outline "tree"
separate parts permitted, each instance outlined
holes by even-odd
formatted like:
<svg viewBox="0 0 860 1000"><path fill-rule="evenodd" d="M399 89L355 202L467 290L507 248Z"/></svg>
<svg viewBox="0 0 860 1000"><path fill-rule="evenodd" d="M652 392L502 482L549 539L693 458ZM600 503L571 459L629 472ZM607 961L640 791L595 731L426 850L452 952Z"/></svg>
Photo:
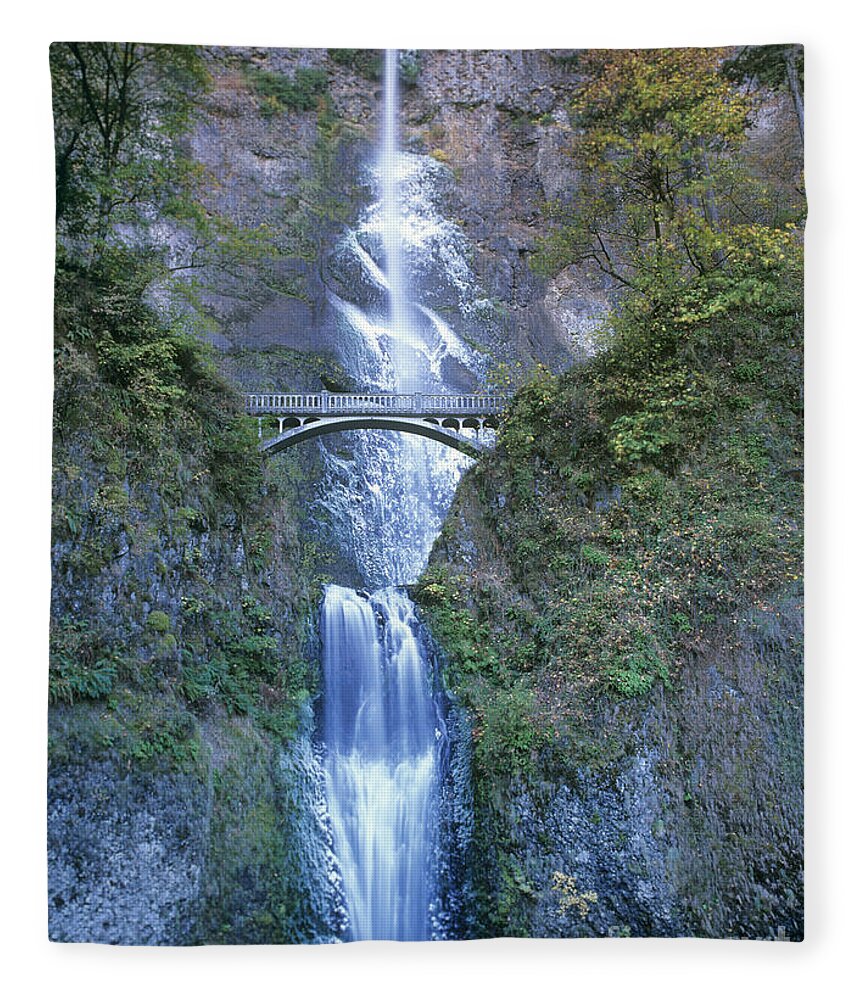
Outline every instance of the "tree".
<svg viewBox="0 0 860 1000"><path fill-rule="evenodd" d="M614 281L618 295L606 326L612 337L602 395L613 415L616 447L629 455L671 450L678 414L703 404L701 390L690 381L696 353L720 342L717 330L731 328L724 320L743 315L794 315L799 308L801 248L795 218L768 220L749 195L758 185L741 152L752 107L752 98L730 82L721 69L727 50L593 51L579 58L581 78L572 103L576 132L571 151L582 180L573 204L551 207L552 228L540 242L537 267L552 274L570 265L593 265Z"/></svg>
<svg viewBox="0 0 860 1000"><path fill-rule="evenodd" d="M117 211L123 209L126 217L140 218L146 209L178 188L191 168L175 141L187 128L199 93L207 84L208 74L200 54L193 47L126 43L55 43L50 50L56 140L57 218L61 231L90 242L96 248L105 241Z"/></svg>
<svg viewBox="0 0 860 1000"><path fill-rule="evenodd" d="M542 265L550 270L566 263L593 263L622 286L633 287L635 276L649 260L655 262L680 246L694 270L703 271L715 262L709 257L703 257L696 234L702 227L719 228L720 214L714 191L712 160L738 148L744 139L751 104L720 72L720 62L728 52L716 49L665 49L657 50L595 50L582 54L577 67L584 76L574 95L572 110L578 132L571 151L582 172L582 189L575 205L551 210L557 228L544 243Z"/></svg>
<svg viewBox="0 0 860 1000"><path fill-rule="evenodd" d="M61 241L74 241L79 259L94 265L112 244L127 243L131 233L140 252L140 265L154 282L179 273L185 279L172 286L186 298L196 300L196 282L187 277L213 267L221 279L226 274L242 275L247 265L273 255L272 234L264 225L250 231L205 206L205 187L210 180L201 165L186 155L183 141L210 77L200 51L192 47L127 43L56 43L50 52L55 122L57 227ZM168 222L173 229L170 242L151 228L150 221Z"/></svg>
<svg viewBox="0 0 860 1000"><path fill-rule="evenodd" d="M804 51L801 45L747 46L741 47L733 58L725 62L724 71L728 79L737 82L752 80L775 91L787 88L791 96L801 140L804 141L804 103L803 92L804 70Z"/></svg>

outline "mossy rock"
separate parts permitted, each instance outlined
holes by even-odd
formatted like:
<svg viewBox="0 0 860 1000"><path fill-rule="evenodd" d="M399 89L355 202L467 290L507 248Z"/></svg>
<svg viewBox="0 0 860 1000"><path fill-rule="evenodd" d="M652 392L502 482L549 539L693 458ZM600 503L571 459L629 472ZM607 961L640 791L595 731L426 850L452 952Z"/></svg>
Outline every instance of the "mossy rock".
<svg viewBox="0 0 860 1000"><path fill-rule="evenodd" d="M171 624L169 616L165 612L158 610L154 610L149 613L146 622L147 629L153 632L161 634L169 632Z"/></svg>

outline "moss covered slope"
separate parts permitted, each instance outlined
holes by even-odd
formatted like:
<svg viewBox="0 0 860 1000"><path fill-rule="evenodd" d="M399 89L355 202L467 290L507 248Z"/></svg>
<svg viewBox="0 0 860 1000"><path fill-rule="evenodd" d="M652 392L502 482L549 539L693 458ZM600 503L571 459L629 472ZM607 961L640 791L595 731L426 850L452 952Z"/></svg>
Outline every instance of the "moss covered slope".
<svg viewBox="0 0 860 1000"><path fill-rule="evenodd" d="M286 744L309 729L308 700L317 683L311 640L313 610L318 594L320 552L301 540L302 487L315 472L289 460L265 467L256 447L256 424L241 413L240 397L221 379L201 342L159 318L143 301L148 274L145 259L110 251L94 269L59 260L54 464L52 642L50 690L52 933L62 939L146 940L155 943L203 940L248 941L309 939L324 931L325 892L311 908L301 903L313 875L296 858L296 812L309 807L301 773L281 765ZM141 844L183 860L179 868L198 873L182 884L155 880L146 905L130 889ZM157 825L132 843L120 831L155 816ZM86 891L106 896L98 908L79 903ZM141 926L124 909L141 910L151 913ZM89 926L100 910L104 926Z"/></svg>
<svg viewBox="0 0 860 1000"><path fill-rule="evenodd" d="M496 451L467 477L416 594L434 634L447 654L447 682L474 716L474 762L484 930L489 933L683 933L761 937L802 935L802 401L801 336L796 244L761 279L768 290L763 303L732 306L713 319L661 318L629 311L616 316L612 345L589 363L558 377L540 373L516 394ZM643 906L630 908L636 864L663 886ZM579 805L567 814L569 843L561 845L552 830L570 790ZM563 880L579 877L579 891L597 890L596 902L571 903ZM647 816L642 852L632 859L619 841L632 837ZM604 812L614 812L614 843L594 837ZM605 793L612 803L584 817L582 805ZM635 773L648 770L647 788L635 789ZM531 821L535 829L523 840L517 830Z"/></svg>

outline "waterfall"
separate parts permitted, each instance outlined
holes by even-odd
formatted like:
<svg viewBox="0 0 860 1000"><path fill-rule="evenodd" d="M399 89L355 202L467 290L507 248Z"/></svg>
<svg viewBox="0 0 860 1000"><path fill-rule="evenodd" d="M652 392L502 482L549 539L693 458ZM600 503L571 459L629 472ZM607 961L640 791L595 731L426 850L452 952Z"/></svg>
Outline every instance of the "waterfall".
<svg viewBox="0 0 860 1000"><path fill-rule="evenodd" d="M379 162L379 170L381 178L382 226L382 237L385 259L384 273L388 290L389 310L388 328L392 343L398 392L416 391L420 386L417 382L417 367L414 363L413 354L416 344L410 344L411 328L410 308L404 282L402 253L401 220L401 206L399 186L398 67L396 50L389 49L385 51L383 120Z"/></svg>
<svg viewBox="0 0 860 1000"><path fill-rule="evenodd" d="M324 733L327 749L326 778L335 850L340 864L353 939L425 940L429 935L433 885L429 863L434 854L439 760L444 728L433 701L426 661L416 637L413 605L403 593L390 587L368 597L334 584L327 589L322 618L325 688Z"/></svg>
<svg viewBox="0 0 860 1000"><path fill-rule="evenodd" d="M326 790L333 845L352 939L421 940L445 934L452 918L444 899L451 874L440 835L450 754L442 702L433 692L432 671L423 647L413 604L399 587L414 582L421 573L461 475L471 460L444 445L404 433L359 431L350 435L347 449L320 444L328 475L325 503L372 595L332 584L326 588L321 619L324 702L321 715ZM464 237L437 210L433 189L447 180L440 163L399 149L398 53L390 49L385 56L385 84L376 160L372 174L377 199L335 249L348 274L361 276L330 294L330 302L342 324L341 356L349 369L369 387L402 391L452 391L480 371L480 358L420 296L426 284L453 289L458 303L466 300L470 286ZM447 383L453 372L460 382Z"/></svg>
<svg viewBox="0 0 860 1000"><path fill-rule="evenodd" d="M330 321L341 363L365 389L387 391L463 392L484 384L486 358L458 335L480 312L481 293L470 263L470 243L458 225L446 216L455 190L451 170L431 156L400 149L397 106L397 53L388 52L376 153L364 167L364 178L373 196L363 211L332 247L326 260ZM330 543L341 548L346 558L359 567L368 589L413 582L422 572L459 480L471 459L445 446L410 435L380 432L353 432L342 443L338 436L321 439L320 446L326 469L325 489L317 501Z"/></svg>
<svg viewBox="0 0 860 1000"><path fill-rule="evenodd" d="M323 444L323 454L330 474L327 502L374 594L367 595L335 584L326 588L321 620L324 697L322 732L325 745L325 777L334 851L338 860L351 939L422 940L439 933L446 919L438 904L440 790L448 757L446 726L433 694L431 670L421 643L413 604L399 586L412 583L422 571L461 473L470 460L436 442L393 432L357 432L350 437L351 459ZM454 245L443 222L435 216L421 184L438 176L433 167L416 169L416 158L399 150L398 54L390 49L385 56L384 100L375 177L379 198L358 228L343 239L340 251L358 263L376 306L363 308L332 293L331 302L342 319L352 369L373 387L403 391L446 389L442 363L448 357L467 370L477 370L473 353L431 308L413 300L404 236ZM410 182L411 213L404 212L403 183Z"/></svg>

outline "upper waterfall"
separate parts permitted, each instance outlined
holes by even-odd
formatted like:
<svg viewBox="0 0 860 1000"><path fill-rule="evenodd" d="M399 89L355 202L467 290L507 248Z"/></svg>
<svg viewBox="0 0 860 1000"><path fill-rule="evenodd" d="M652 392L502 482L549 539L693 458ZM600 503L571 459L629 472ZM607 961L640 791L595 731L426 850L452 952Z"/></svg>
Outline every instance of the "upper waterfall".
<svg viewBox="0 0 860 1000"><path fill-rule="evenodd" d="M376 150L366 169L373 198L351 228L345 231L331 255L331 266L341 276L336 290L329 290L329 302L337 319L339 352L345 367L367 390L411 392L454 392L472 389L483 382L484 358L459 336L446 306L443 319L440 295L456 305L458 314L466 316L478 290L468 262L468 243L462 231L444 215L445 193L452 182L449 169L431 157L403 150L401 141L397 50L387 50L384 63L385 76ZM353 431L345 449L332 442L321 445L326 471L326 487L320 502L332 524L332 533L359 569L370 589L412 583L420 576L469 458L434 442L391 432Z"/></svg>
<svg viewBox="0 0 860 1000"><path fill-rule="evenodd" d="M397 391L414 391L420 387L417 383L418 373L409 346L411 327L410 305L403 273L401 224L402 218L399 171L399 143L398 56L396 50L388 49L385 54L383 117L378 162L378 168L381 180L382 232L385 262L384 270L389 302L388 330L391 340Z"/></svg>

